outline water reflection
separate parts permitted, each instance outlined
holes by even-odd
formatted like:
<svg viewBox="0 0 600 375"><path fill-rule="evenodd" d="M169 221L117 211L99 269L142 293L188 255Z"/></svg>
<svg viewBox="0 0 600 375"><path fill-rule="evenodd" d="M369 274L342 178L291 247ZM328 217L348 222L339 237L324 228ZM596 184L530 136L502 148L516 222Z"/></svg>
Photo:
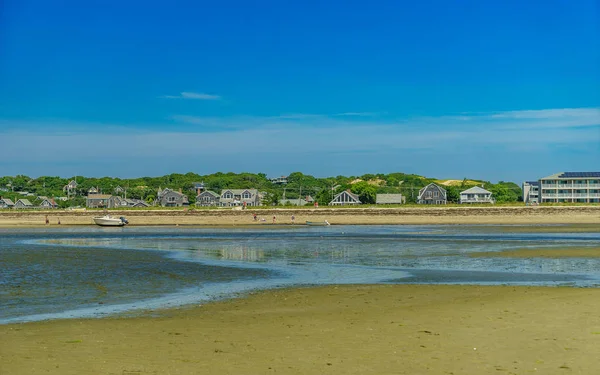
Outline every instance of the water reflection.
<svg viewBox="0 0 600 375"><path fill-rule="evenodd" d="M0 230L0 251L3 261L0 278L0 323L13 319L36 320L40 317L83 316L186 303L228 295L241 291L304 284L379 283L454 283L599 286L600 280L600 258L536 258L472 257L473 253L533 248L558 249L600 247L600 233L510 233L494 230L486 231L485 227L451 226L424 227L414 226L362 226L319 228L298 228L255 229L169 228L132 228L111 232L86 228L47 230Z"/></svg>

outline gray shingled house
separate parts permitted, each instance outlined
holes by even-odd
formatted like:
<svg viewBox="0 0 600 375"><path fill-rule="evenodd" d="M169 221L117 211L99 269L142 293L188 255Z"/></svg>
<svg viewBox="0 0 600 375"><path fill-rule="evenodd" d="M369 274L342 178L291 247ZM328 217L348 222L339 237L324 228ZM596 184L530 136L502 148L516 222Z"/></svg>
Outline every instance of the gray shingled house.
<svg viewBox="0 0 600 375"><path fill-rule="evenodd" d="M168 188L162 190L159 188L157 196L157 201L161 206L166 207L180 207L189 205L189 200L187 196L180 191L178 192Z"/></svg>
<svg viewBox="0 0 600 375"><path fill-rule="evenodd" d="M447 197L446 190L434 183L430 183L430 184L421 189L420 189L417 201L418 204L447 204Z"/></svg>
<svg viewBox="0 0 600 375"><path fill-rule="evenodd" d="M406 201L405 197L401 194L377 194L376 197L376 204L404 204Z"/></svg>
<svg viewBox="0 0 600 375"><path fill-rule="evenodd" d="M220 201L220 195L214 191L206 190L197 195L196 200L196 206L202 206L206 207L211 206L218 206Z"/></svg>
<svg viewBox="0 0 600 375"><path fill-rule="evenodd" d="M0 208L13 208L15 204L13 203L11 199L5 198L1 198L0 196Z"/></svg>
<svg viewBox="0 0 600 375"><path fill-rule="evenodd" d="M14 208L17 209L27 209L34 208L34 205L27 199L20 199L15 203Z"/></svg>
<svg viewBox="0 0 600 375"><path fill-rule="evenodd" d="M221 193L219 202L219 206L225 207L236 206L243 206L245 202L245 206L261 206L260 196L258 193L257 189L224 189Z"/></svg>

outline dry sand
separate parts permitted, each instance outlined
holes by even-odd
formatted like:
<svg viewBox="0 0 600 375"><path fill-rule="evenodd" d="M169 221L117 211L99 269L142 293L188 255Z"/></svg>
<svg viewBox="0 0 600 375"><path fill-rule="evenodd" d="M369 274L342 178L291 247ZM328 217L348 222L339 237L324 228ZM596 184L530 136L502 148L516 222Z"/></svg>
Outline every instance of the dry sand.
<svg viewBox="0 0 600 375"><path fill-rule="evenodd" d="M600 206L569 206L503 207L499 206L485 207L439 207L366 208L268 209L249 209L242 211L228 209L168 210L138 210L110 211L112 216L126 216L131 225L218 225L222 226L271 224L275 215L277 224L291 224L291 216L295 215L295 223L302 224L306 221L320 221L327 220L334 225L339 224L596 224L600 227ZM51 225L57 225L58 219L64 225L93 225L92 217L102 215L102 211L25 211L5 210L0 212L0 226L43 226L47 214ZM254 212L264 221L254 222L252 216Z"/></svg>
<svg viewBox="0 0 600 375"><path fill-rule="evenodd" d="M538 287L381 285L377 286L335 286L262 292L242 299L213 303L198 307L157 312L151 317L69 320L0 326L0 374L268 374L474 374L600 374L600 289L544 288Z"/></svg>

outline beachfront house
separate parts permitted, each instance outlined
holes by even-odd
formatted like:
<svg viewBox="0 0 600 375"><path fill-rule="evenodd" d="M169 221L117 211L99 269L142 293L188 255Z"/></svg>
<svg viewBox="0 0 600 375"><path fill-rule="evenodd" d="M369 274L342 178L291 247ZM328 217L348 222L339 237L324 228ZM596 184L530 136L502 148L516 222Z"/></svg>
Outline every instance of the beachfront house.
<svg viewBox="0 0 600 375"><path fill-rule="evenodd" d="M112 196L109 202L109 206L116 208L143 208L151 206L146 202L144 200L138 199L122 198L118 196Z"/></svg>
<svg viewBox="0 0 600 375"><path fill-rule="evenodd" d="M447 197L446 190L434 183L430 183L430 184L420 189L417 201L418 204L447 204Z"/></svg>
<svg viewBox="0 0 600 375"><path fill-rule="evenodd" d="M198 194L196 198L196 206L198 207L203 206L201 207L219 206L220 196L218 193L210 190L205 190Z"/></svg>
<svg viewBox="0 0 600 375"><path fill-rule="evenodd" d="M475 186L460 193L460 204L471 203L489 203L494 204L495 202L494 198L492 197L492 193L481 187Z"/></svg>
<svg viewBox="0 0 600 375"><path fill-rule="evenodd" d="M181 192L181 188L179 192L178 192L168 188L162 190L159 188L157 196L157 201L161 206L166 207L180 207L189 205L189 200L187 196Z"/></svg>
<svg viewBox="0 0 600 375"><path fill-rule="evenodd" d="M86 207L91 208L114 208L119 207L119 197L106 194L91 194L86 197Z"/></svg>
<svg viewBox="0 0 600 375"><path fill-rule="evenodd" d="M525 181L522 185L523 201L526 205L535 204L540 204L540 181Z"/></svg>
<svg viewBox="0 0 600 375"><path fill-rule="evenodd" d="M346 190L336 195L333 199L329 204L330 205L355 205L362 204L357 194L355 194L348 190Z"/></svg>
<svg viewBox="0 0 600 375"><path fill-rule="evenodd" d="M539 182L539 188L541 189L540 202L545 203L559 203L563 202L582 203L600 203L600 172L562 172L540 179Z"/></svg>
<svg viewBox="0 0 600 375"><path fill-rule="evenodd" d="M45 198L40 202L39 207L42 209L53 209L58 208L58 204L52 199Z"/></svg>
<svg viewBox="0 0 600 375"><path fill-rule="evenodd" d="M13 202L11 199L5 198L0 197L0 209L4 209L13 208L15 204Z"/></svg>
<svg viewBox="0 0 600 375"><path fill-rule="evenodd" d="M218 205L222 207L239 206L261 206L261 201L260 196L257 189L224 189L221 193Z"/></svg>
<svg viewBox="0 0 600 375"><path fill-rule="evenodd" d="M17 209L29 209L34 208L34 205L27 199L20 199L15 203L14 208Z"/></svg>
<svg viewBox="0 0 600 375"><path fill-rule="evenodd" d="M376 204L403 204L406 202L406 198L401 194L377 194L376 197Z"/></svg>

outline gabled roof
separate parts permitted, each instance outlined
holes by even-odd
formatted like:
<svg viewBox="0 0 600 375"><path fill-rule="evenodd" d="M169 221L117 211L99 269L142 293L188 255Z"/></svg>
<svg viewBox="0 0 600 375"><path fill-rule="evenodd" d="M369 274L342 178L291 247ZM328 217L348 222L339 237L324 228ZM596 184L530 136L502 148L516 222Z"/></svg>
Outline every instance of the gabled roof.
<svg viewBox="0 0 600 375"><path fill-rule="evenodd" d="M361 203L358 195L348 191L342 191L342 192L338 194L333 198L332 202L335 201L336 201L336 199L344 194L345 194L349 195L352 199L359 203Z"/></svg>
<svg viewBox="0 0 600 375"><path fill-rule="evenodd" d="M52 206L56 206L57 204L49 199L47 198L41 201L43 202L40 202L40 206L44 204L44 202L48 202L48 204Z"/></svg>
<svg viewBox="0 0 600 375"><path fill-rule="evenodd" d="M206 190L198 195L199 196L206 195L210 195L216 198L220 197L220 195L219 194L215 192L210 190Z"/></svg>
<svg viewBox="0 0 600 375"><path fill-rule="evenodd" d="M478 186L476 186L461 192L460 194L491 194L491 192Z"/></svg>
<svg viewBox="0 0 600 375"><path fill-rule="evenodd" d="M402 194L377 194L376 197L376 204L389 204L404 203L404 199Z"/></svg>
<svg viewBox="0 0 600 375"><path fill-rule="evenodd" d="M5 203L5 204L11 206L9 205L14 205L14 204L11 199L7 198L3 198L1 199L0 200L1 201Z"/></svg>
<svg viewBox="0 0 600 375"><path fill-rule="evenodd" d="M33 206L33 204L27 199L20 199L14 204L18 204L20 201L23 205L28 206Z"/></svg>
<svg viewBox="0 0 600 375"><path fill-rule="evenodd" d="M419 196L421 196L423 192L427 190L428 188L433 187L437 188L440 192L441 191L444 196L446 195L446 190L440 186L434 183L431 183L419 190Z"/></svg>

